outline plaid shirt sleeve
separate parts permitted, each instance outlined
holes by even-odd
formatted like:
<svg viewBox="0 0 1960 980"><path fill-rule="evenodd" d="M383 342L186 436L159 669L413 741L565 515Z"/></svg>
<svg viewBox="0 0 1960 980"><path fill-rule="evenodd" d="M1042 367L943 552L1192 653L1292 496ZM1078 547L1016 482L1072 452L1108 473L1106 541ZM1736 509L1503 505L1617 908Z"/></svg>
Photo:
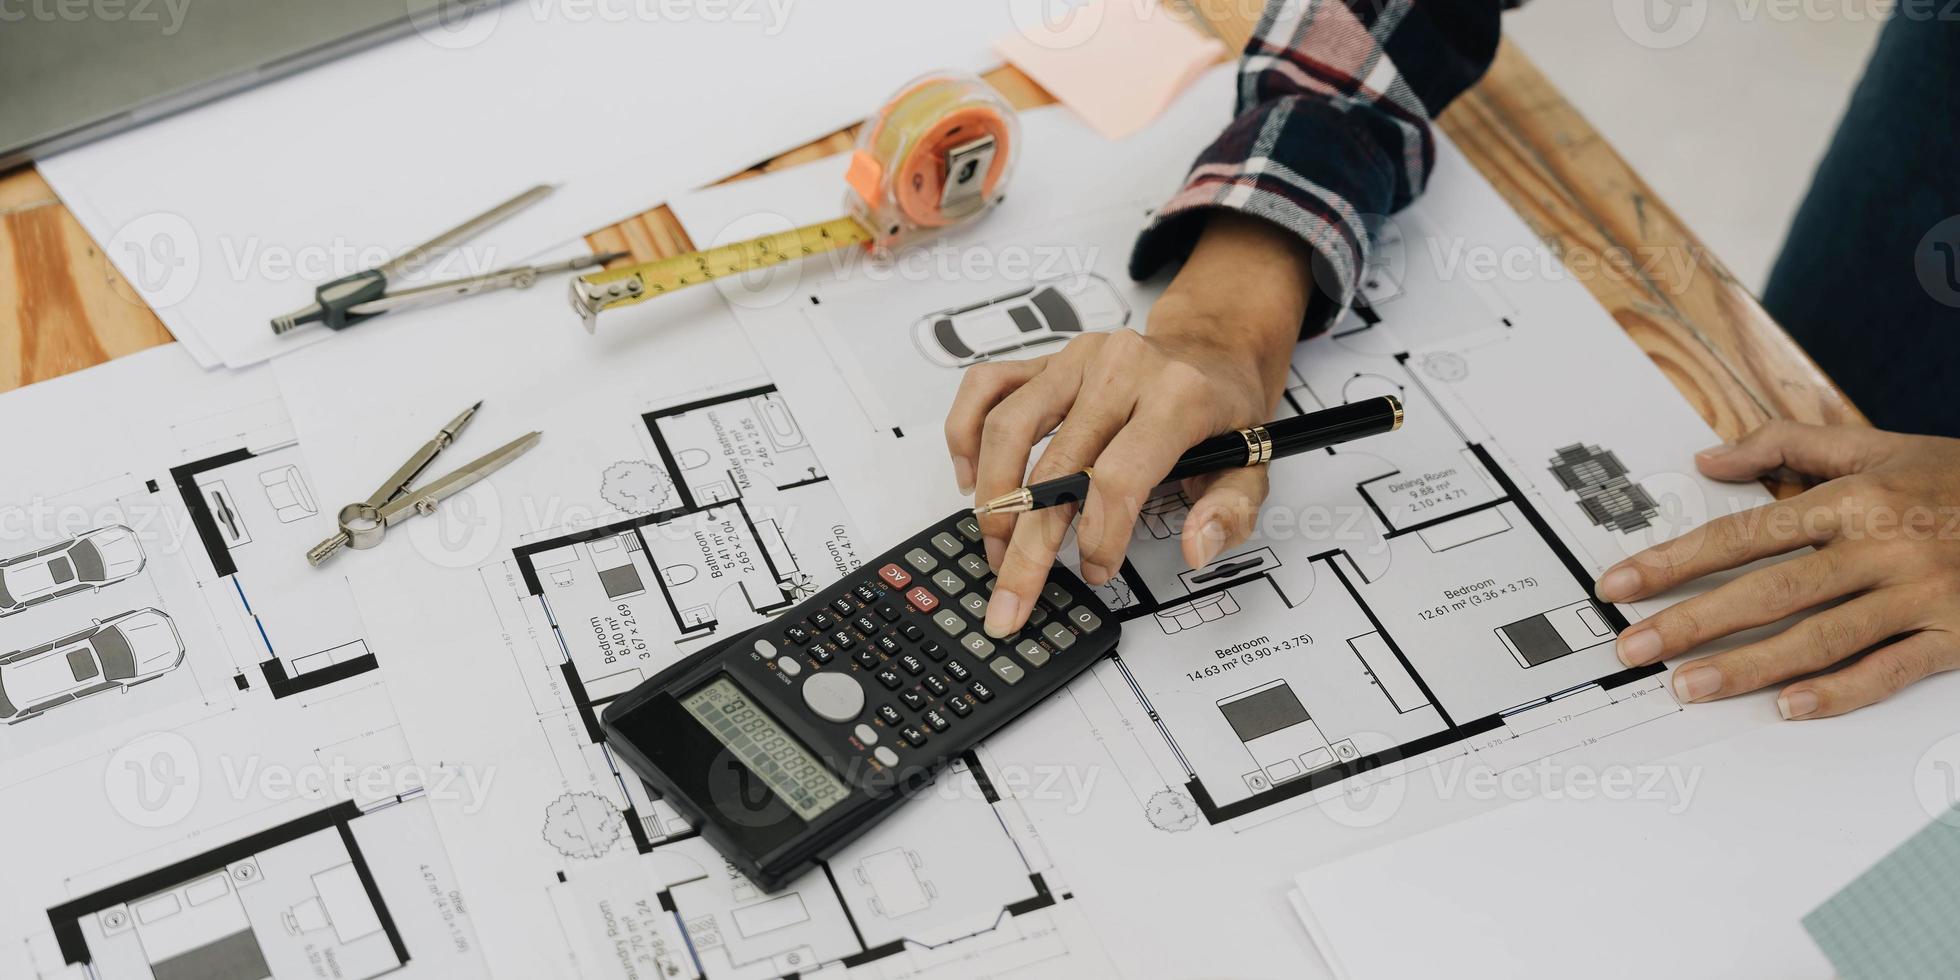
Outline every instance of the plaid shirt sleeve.
<svg viewBox="0 0 1960 980"><path fill-rule="evenodd" d="M1313 249L1316 292L1303 334L1323 330L1350 302L1366 260L1370 219L1398 212L1421 194L1436 156L1430 120L1485 73L1498 47L1500 13L1523 0L1269 0L1240 62L1236 117L1198 158L1184 186L1160 211L1139 238L1131 258L1131 274L1142 279L1189 254L1209 209L1229 208L1273 222L1301 237Z"/></svg>

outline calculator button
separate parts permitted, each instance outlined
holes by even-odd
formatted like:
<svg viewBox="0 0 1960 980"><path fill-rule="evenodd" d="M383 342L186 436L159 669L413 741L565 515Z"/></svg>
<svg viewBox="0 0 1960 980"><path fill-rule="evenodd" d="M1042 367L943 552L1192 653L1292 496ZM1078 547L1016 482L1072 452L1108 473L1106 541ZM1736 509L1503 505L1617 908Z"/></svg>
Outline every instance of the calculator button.
<svg viewBox="0 0 1960 980"><path fill-rule="evenodd" d="M965 682L971 675L970 669L959 660L952 660L947 663L945 668L948 675L956 681Z"/></svg>
<svg viewBox="0 0 1960 980"><path fill-rule="evenodd" d="M965 581L956 573L949 569L941 569L932 574L931 578L932 582L948 595L956 594L965 588Z"/></svg>
<svg viewBox="0 0 1960 980"><path fill-rule="evenodd" d="M1092 610L1085 606L1078 606L1068 611L1067 618L1085 633L1092 632L1102 626L1102 621Z"/></svg>
<svg viewBox="0 0 1960 980"><path fill-rule="evenodd" d="M981 530L975 518L970 515L961 519L956 526L959 533L969 541L978 541L981 537Z"/></svg>
<svg viewBox="0 0 1960 980"><path fill-rule="evenodd" d="M876 676L880 683L889 689L896 690L904 685L904 681L897 671L888 666L877 671ZM840 674L830 676L845 676Z"/></svg>
<svg viewBox="0 0 1960 980"><path fill-rule="evenodd" d="M790 626L785 629L784 636L786 642L791 645L801 646L807 643L811 639L812 635L806 628L799 624Z"/></svg>
<svg viewBox="0 0 1960 980"><path fill-rule="evenodd" d="M939 606L939 600L931 591L923 587L915 586L905 594L907 601L915 608L921 612L930 613Z"/></svg>
<svg viewBox="0 0 1960 980"><path fill-rule="evenodd" d="M841 650L848 650L855 646L857 639L855 635L845 630L837 630L830 634L829 640Z"/></svg>
<svg viewBox="0 0 1960 980"><path fill-rule="evenodd" d="M925 721L934 731L943 732L950 728L950 721L936 709L927 711L922 717Z"/></svg>
<svg viewBox="0 0 1960 980"><path fill-rule="evenodd" d="M845 723L856 720L865 706L865 693L861 683L848 674L837 672L818 672L802 684L802 697L812 712L830 722Z"/></svg>
<svg viewBox="0 0 1960 980"><path fill-rule="evenodd" d="M990 570L983 558L972 554L968 554L960 557L958 561L960 568L970 577L977 581L986 579L990 575Z"/></svg>
<svg viewBox="0 0 1960 980"><path fill-rule="evenodd" d="M806 651L807 655L821 664L829 664L834 658L834 653L827 645L820 643L811 645Z"/></svg>
<svg viewBox="0 0 1960 980"><path fill-rule="evenodd" d="M928 737L925 731L915 726L908 726L902 730L901 735L907 743L915 747L927 744Z"/></svg>
<svg viewBox="0 0 1960 980"><path fill-rule="evenodd" d="M854 735L863 746L870 746L876 743L879 737L878 732L868 724L859 723L853 730Z"/></svg>
<svg viewBox="0 0 1960 980"><path fill-rule="evenodd" d="M965 695L951 697L946 703L948 708L953 711L956 716L964 717L971 713L973 706Z"/></svg>
<svg viewBox="0 0 1960 980"><path fill-rule="evenodd" d="M944 679L936 675L928 675L923 680L924 687L936 697L945 697L951 689Z"/></svg>
<svg viewBox="0 0 1960 980"><path fill-rule="evenodd" d="M876 614L886 622L894 622L900 619L902 614L897 605L888 601L879 603L876 607Z"/></svg>
<svg viewBox="0 0 1960 980"><path fill-rule="evenodd" d="M961 646L969 652L980 658L984 659L995 651L995 645L986 638L977 633L969 633L960 640Z"/></svg>
<svg viewBox="0 0 1960 980"><path fill-rule="evenodd" d="M917 711L925 707L928 703L928 699L916 690L906 690L901 693L901 699L909 710Z"/></svg>
<svg viewBox="0 0 1960 980"><path fill-rule="evenodd" d="M894 726L900 725L903 721L903 717L895 707L889 704L879 706L877 710L878 717L889 725Z"/></svg>
<svg viewBox="0 0 1960 980"><path fill-rule="evenodd" d="M915 655L907 654L899 658L899 662L906 672L915 676L925 672L925 662Z"/></svg>
<svg viewBox="0 0 1960 980"><path fill-rule="evenodd" d="M858 651L853 656L853 660L866 670L876 669L880 659L867 647Z"/></svg>
<svg viewBox="0 0 1960 980"><path fill-rule="evenodd" d="M895 767L900 759L890 747L880 746L873 753L875 759L880 763L888 767Z"/></svg>
<svg viewBox="0 0 1960 980"><path fill-rule="evenodd" d="M911 583L911 574L897 564L889 563L878 569L879 578L894 588L903 589Z"/></svg>
<svg viewBox="0 0 1960 980"><path fill-rule="evenodd" d="M777 652L777 648L769 641L765 639L757 639L754 644L753 650L763 658L766 659L776 656Z"/></svg>
<svg viewBox="0 0 1960 980"><path fill-rule="evenodd" d="M984 681L975 681L969 688L970 693L979 701L983 703L991 701L994 695L990 687Z"/></svg>
<svg viewBox="0 0 1960 980"><path fill-rule="evenodd" d="M878 621L868 615L860 615L851 622L860 632L868 636L877 632L879 625Z"/></svg>
<svg viewBox="0 0 1960 980"><path fill-rule="evenodd" d="M987 606L987 599L979 594L969 592L959 597L957 602L971 616L976 619L984 620Z"/></svg>
<svg viewBox="0 0 1960 980"><path fill-rule="evenodd" d="M961 553L965 548L957 537L945 532L939 532L930 539L933 546L944 555L950 558Z"/></svg>
<svg viewBox="0 0 1960 980"><path fill-rule="evenodd" d="M1016 683L1025 676L1024 670L1017 664L1005 657L1000 657L989 662L989 668L1005 683L1011 685Z"/></svg>
<svg viewBox="0 0 1960 980"><path fill-rule="evenodd" d="M819 630L827 630L836 624L835 618L823 610L818 610L810 615L810 623Z"/></svg>
<svg viewBox="0 0 1960 980"><path fill-rule="evenodd" d="M895 656L905 649L895 636L887 634L878 637L876 641L877 646L887 655Z"/></svg>
<svg viewBox="0 0 1960 980"><path fill-rule="evenodd" d="M920 627L912 623L905 623L899 628L902 635L909 641L918 642L924 635ZM927 643L928 646L936 646L936 644Z"/></svg>
<svg viewBox="0 0 1960 980"><path fill-rule="evenodd" d="M914 548L906 553L904 559L912 568L921 573L928 573L937 567L938 563L931 554L920 548Z"/></svg>
<svg viewBox="0 0 1960 980"><path fill-rule="evenodd" d="M1075 635L1062 624L1051 622L1042 628L1042 635L1059 650L1064 650L1073 645L1076 640Z"/></svg>
<svg viewBox="0 0 1960 980"><path fill-rule="evenodd" d="M877 601L881 595L880 591L868 583L857 585L853 592L861 602L867 604Z"/></svg>
<svg viewBox="0 0 1960 980"><path fill-rule="evenodd" d="M1040 667L1050 659L1050 654L1047 649L1037 642L1031 639L1023 639L1014 648L1031 666Z"/></svg>
<svg viewBox="0 0 1960 980"><path fill-rule="evenodd" d="M1053 582L1049 582L1042 588L1042 598L1059 610L1072 604L1073 600L1067 591Z"/></svg>
<svg viewBox="0 0 1960 980"><path fill-rule="evenodd" d="M835 610L840 617L850 617L858 607L848 598L841 596L831 602L831 608Z"/></svg>
<svg viewBox="0 0 1960 980"><path fill-rule="evenodd" d="M933 615L933 621L945 632L950 636L957 636L966 630L966 623L955 613L949 610L941 610Z"/></svg>
<svg viewBox="0 0 1960 980"><path fill-rule="evenodd" d="M946 652L943 646L935 641L929 641L921 645L920 651L936 662L944 660Z"/></svg>

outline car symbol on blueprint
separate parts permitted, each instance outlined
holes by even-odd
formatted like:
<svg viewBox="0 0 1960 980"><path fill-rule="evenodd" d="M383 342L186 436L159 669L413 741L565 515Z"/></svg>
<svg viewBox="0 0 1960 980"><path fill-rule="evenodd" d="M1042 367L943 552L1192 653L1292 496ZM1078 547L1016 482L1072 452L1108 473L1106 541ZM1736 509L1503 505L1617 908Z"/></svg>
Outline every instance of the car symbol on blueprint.
<svg viewBox="0 0 1960 980"><path fill-rule="evenodd" d="M75 593L101 588L134 575L144 567L145 557L134 531L120 524L94 529L42 550L0 562L0 617L15 613L35 604Z"/></svg>
<svg viewBox="0 0 1960 980"><path fill-rule="evenodd" d="M125 613L49 643L0 656L0 723L11 724L26 720L51 708L112 689L123 690L153 679L182 665L185 650L172 620L158 609L143 609Z"/></svg>
<svg viewBox="0 0 1960 980"><path fill-rule="evenodd" d="M961 308L945 310L921 318L914 326L915 342L928 360L945 367L964 367L994 357L1047 344L1063 342L1083 333L1112 330L1127 324L1131 312L1126 301L1103 277L1093 272L1040 281L1030 287Z"/></svg>

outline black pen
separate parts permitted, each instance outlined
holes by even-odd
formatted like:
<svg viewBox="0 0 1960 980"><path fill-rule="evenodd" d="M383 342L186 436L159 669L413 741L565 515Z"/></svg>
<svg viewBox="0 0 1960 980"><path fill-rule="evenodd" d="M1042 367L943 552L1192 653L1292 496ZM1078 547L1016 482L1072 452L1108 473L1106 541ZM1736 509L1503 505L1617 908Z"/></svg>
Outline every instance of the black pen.
<svg viewBox="0 0 1960 980"><path fill-rule="evenodd" d="M1405 419L1402 403L1394 396L1380 396L1220 435L1202 441L1181 456L1162 482L1167 484L1198 475L1231 469L1261 465L1276 459L1398 429ZM1094 469L1087 470L1011 491L975 506L974 514L1017 513L1085 500Z"/></svg>

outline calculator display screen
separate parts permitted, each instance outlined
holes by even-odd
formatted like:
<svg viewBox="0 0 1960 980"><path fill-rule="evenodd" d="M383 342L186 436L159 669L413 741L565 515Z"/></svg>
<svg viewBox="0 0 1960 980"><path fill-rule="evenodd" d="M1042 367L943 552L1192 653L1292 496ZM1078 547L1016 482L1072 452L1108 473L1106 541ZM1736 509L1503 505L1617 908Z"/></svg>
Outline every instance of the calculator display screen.
<svg viewBox="0 0 1960 980"><path fill-rule="evenodd" d="M847 787L795 737L780 727L762 708L725 676L700 688L680 700L683 707L741 761L745 767L763 780L770 790L806 822L847 797Z"/></svg>

